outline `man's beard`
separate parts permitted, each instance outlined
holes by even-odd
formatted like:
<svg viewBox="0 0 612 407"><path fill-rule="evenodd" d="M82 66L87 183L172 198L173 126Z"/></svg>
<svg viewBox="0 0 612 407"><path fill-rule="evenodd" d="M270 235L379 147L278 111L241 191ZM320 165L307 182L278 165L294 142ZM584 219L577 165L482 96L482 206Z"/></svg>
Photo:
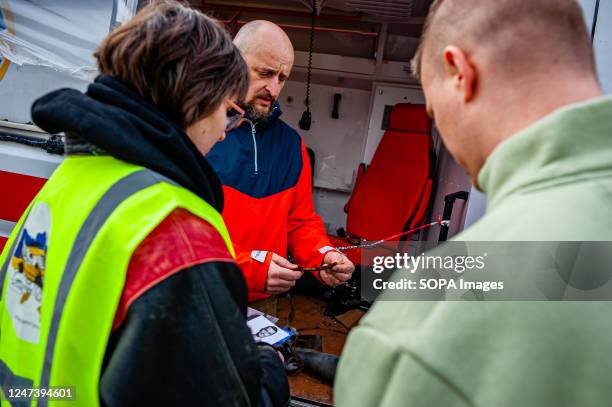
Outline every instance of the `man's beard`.
<svg viewBox="0 0 612 407"><path fill-rule="evenodd" d="M255 97L241 106L245 111L245 117L253 122L257 122L265 120L269 118L273 111L277 99L273 99L268 95L256 95ZM257 98L262 96L267 97L271 99L270 107L263 109L258 109L255 104Z"/></svg>

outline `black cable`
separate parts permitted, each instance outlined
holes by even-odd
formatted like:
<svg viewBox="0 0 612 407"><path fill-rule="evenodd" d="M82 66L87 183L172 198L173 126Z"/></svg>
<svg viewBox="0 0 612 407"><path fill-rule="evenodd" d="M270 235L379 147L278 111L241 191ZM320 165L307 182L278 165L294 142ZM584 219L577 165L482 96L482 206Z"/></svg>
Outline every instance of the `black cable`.
<svg viewBox="0 0 612 407"><path fill-rule="evenodd" d="M599 6L600 0L596 0L594 15L593 20L591 36L592 42L593 44L595 38L597 21L598 17Z"/></svg>
<svg viewBox="0 0 612 407"><path fill-rule="evenodd" d="M313 0L312 8L311 25L310 37L309 54L309 58L307 76L307 82L306 103L307 111L309 111L310 103L310 91L311 77L312 63L314 47L315 26L316 14L316 4L317 0Z"/></svg>
<svg viewBox="0 0 612 407"><path fill-rule="evenodd" d="M310 106L311 102L310 97L311 73L312 69L312 62L314 46L315 27L316 15L316 0L312 0L312 15L311 26L310 39L309 58L307 74L306 106L306 110L304 111L300 120L298 124L300 129L309 131L311 127L312 117L310 110Z"/></svg>
<svg viewBox="0 0 612 407"><path fill-rule="evenodd" d="M51 154L64 155L64 143L59 135L52 135L47 139L43 139L36 137L22 135L18 135L2 132L0 132L0 141L13 142L33 147L40 148Z"/></svg>

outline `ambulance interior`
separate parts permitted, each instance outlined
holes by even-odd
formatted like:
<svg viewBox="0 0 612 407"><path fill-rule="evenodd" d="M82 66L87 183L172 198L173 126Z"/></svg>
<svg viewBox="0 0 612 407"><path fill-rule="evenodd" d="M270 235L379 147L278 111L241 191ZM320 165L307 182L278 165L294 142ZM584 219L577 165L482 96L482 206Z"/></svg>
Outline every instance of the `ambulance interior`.
<svg viewBox="0 0 612 407"><path fill-rule="evenodd" d="M404 240L404 248L413 254L419 254L456 234L474 222L485 212L485 196L474 188L468 176L444 147L434 125L426 115L424 95L418 82L410 74L410 62L418 45L426 14L432 0L318 0L313 20L313 0L190 0L190 4L222 21L233 35L246 22L258 19L272 20L287 32L295 48L295 63L290 77L279 97L283 120L298 131L309 149L313 174L313 201L335 246L347 246L380 240L428 224L433 225L393 240ZM56 153L61 151L61 136L49 136L30 124L29 106L35 98L50 90L64 86L86 89L87 80L48 67L10 63L0 82L0 97L14 103L2 103L0 133L0 182L15 192L9 197L3 193L0 203L0 246L4 245L6 237L36 191L61 160L61 156L43 151L41 145ZM374 298L360 298L358 276L356 272L353 281L334 290L315 288L306 284L278 301L278 326L287 324L299 331L299 346L339 356L349 330L367 310ZM332 405L332 383L315 367L290 377L294 405ZM100 1L92 1L91 6L112 20L117 15ZM56 11L70 14L75 22L82 8L69 6L70 0ZM308 131L299 122L305 112L308 87L311 122ZM120 2L127 12L136 10L138 1ZM31 182L24 188L16 174L27 175ZM19 32L16 12L15 29Z"/></svg>
<svg viewBox="0 0 612 407"><path fill-rule="evenodd" d="M405 161L419 160L417 167L429 164L431 168L426 168L432 181L431 193L426 195L422 221L435 219L444 212L444 196L459 191L471 192L471 183L464 171L453 161L425 116L423 92L410 73L410 61L416 50L430 0L376 1L318 1L313 42L310 95L311 126L309 130L300 129L299 123L305 110L312 20L310 1L235 1L209 0L193 3L222 20L233 33L246 22L258 19L269 19L285 29L295 48L295 63L292 73L279 98L283 120L298 130L314 158L313 196L318 213L322 216L329 235L336 235L340 227L348 232L346 205L364 168L370 166L384 134L395 133L427 133L431 135L431 157L424 157L423 151L410 151L417 147L413 141L392 143L392 149L400 148ZM416 185L403 192L402 185L412 182L409 168L395 170L382 163L376 171L385 187L358 200L367 200L367 208L358 208L370 216L389 206L383 201L409 199L404 206L405 219L386 219L393 223L406 223L415 210L409 206L419 202L423 194ZM455 234L464 227L468 199L459 199L456 203L448 236ZM422 249L416 242L438 242L440 228L413 235L415 249ZM371 240L384 236L359 236ZM384 152L381 161L393 158ZM388 186L389 191L388 197L383 191Z"/></svg>

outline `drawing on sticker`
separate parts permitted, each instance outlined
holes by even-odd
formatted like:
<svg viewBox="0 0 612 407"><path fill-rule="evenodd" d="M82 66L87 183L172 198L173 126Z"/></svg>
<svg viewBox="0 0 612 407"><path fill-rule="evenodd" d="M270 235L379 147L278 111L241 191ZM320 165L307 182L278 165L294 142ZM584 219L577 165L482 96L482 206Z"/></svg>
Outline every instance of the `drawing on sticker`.
<svg viewBox="0 0 612 407"><path fill-rule="evenodd" d="M14 279L15 288L22 289L22 295L19 302L21 305L28 300L35 289L38 301L42 291L45 268L45 262L47 243L46 245L47 238L45 232L37 233L35 238L31 237L27 229L24 228L21 238L11 259L11 265L31 283L28 287ZM40 306L36 309L40 312Z"/></svg>
<svg viewBox="0 0 612 407"><path fill-rule="evenodd" d="M33 343L38 343L40 339L41 308L47 263L48 248L50 236L51 216L49 207L43 203L38 203L32 209L25 220L20 232L15 241L12 252L8 258L6 306L17 335L21 339Z"/></svg>

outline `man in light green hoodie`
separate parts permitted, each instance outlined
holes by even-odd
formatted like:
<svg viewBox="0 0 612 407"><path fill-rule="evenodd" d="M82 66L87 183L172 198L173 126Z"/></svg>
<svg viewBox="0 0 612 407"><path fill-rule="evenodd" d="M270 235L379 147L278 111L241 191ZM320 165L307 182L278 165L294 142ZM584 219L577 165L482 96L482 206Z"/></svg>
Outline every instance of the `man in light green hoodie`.
<svg viewBox="0 0 612 407"><path fill-rule="evenodd" d="M482 219L455 239L467 241L612 241L612 98L603 96L596 77L591 46L579 5L573 0L444 0L433 3L413 66L424 88L429 113L435 119L446 147L472 178L474 184L488 195L488 209ZM337 406L612 406L612 302L395 302L379 300L349 337L343 353L335 383L335 399Z"/></svg>

